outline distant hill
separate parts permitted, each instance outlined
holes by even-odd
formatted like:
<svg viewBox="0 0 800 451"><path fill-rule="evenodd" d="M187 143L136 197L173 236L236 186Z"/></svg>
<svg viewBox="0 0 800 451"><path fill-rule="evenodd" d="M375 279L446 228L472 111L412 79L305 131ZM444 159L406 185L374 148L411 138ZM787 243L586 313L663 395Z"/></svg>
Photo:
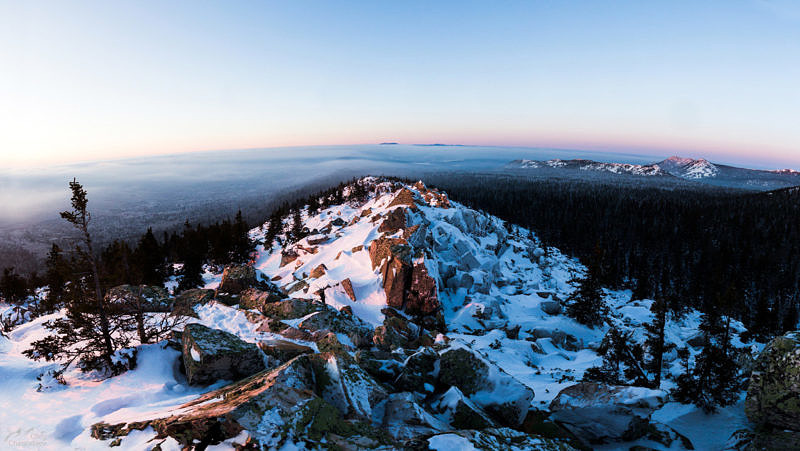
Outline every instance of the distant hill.
<svg viewBox="0 0 800 451"><path fill-rule="evenodd" d="M763 191L768 191L800 185L800 172L789 169L770 171L736 167L712 163L705 159L693 159L674 156L660 162L649 164L608 163L582 159L574 159L568 160L556 159L544 161L530 160L515 160L506 165L506 169L519 170L528 170L540 176L549 174L555 176L571 175L586 178L586 171L611 176L618 175L655 178L655 182L678 179L721 187Z"/></svg>

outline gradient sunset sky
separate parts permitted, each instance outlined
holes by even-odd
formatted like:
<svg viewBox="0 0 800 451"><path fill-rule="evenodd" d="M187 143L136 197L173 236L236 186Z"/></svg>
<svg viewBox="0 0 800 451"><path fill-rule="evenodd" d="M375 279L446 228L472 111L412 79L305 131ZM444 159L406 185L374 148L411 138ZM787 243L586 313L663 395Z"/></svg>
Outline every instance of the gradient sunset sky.
<svg viewBox="0 0 800 451"><path fill-rule="evenodd" d="M800 2L784 1L480 1L286 1L280 2L130 1L0 1L0 164L15 166L205 150L300 145L373 143L382 141L507 145L624 151L655 155L703 156L716 161L756 162L761 166L800 167Z"/></svg>

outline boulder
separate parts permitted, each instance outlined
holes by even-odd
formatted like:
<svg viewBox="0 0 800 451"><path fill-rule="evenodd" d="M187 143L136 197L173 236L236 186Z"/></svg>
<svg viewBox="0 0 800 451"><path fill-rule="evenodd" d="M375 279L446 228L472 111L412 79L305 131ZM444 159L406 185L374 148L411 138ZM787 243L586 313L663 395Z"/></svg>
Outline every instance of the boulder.
<svg viewBox="0 0 800 451"><path fill-rule="evenodd" d="M243 309L251 310L263 311L263 307L267 304L277 302L285 297L276 286L274 289L269 291L265 291L255 288L249 288L241 292L238 299L239 307Z"/></svg>
<svg viewBox="0 0 800 451"><path fill-rule="evenodd" d="M306 292L309 285L307 281L305 280L300 280L298 281L292 285L292 287L287 290L287 295L290 295L300 291L302 291Z"/></svg>
<svg viewBox="0 0 800 451"><path fill-rule="evenodd" d="M448 349L441 353L440 371L439 380L443 385L458 387L465 395L470 395L479 391L488 377L489 371L489 367L487 363L470 350L466 348L453 348Z"/></svg>
<svg viewBox="0 0 800 451"><path fill-rule="evenodd" d="M309 275L312 278L319 278L325 275L327 271L327 267L323 264L319 265L313 269Z"/></svg>
<svg viewBox="0 0 800 451"><path fill-rule="evenodd" d="M268 356L276 359L282 363L286 362L299 355L315 353L313 348L286 340L269 340L258 342L258 347Z"/></svg>
<svg viewBox="0 0 800 451"><path fill-rule="evenodd" d="M279 334L286 338L291 340L308 341L315 341L315 337L312 333L305 330L301 330L294 327L286 327L280 330Z"/></svg>
<svg viewBox="0 0 800 451"><path fill-rule="evenodd" d="M385 412L382 423L382 428L388 432L395 440L403 441L444 431L451 430L450 426L424 409L421 404L421 399L412 393L403 392L389 395L384 408Z"/></svg>
<svg viewBox="0 0 800 451"><path fill-rule="evenodd" d="M540 303L540 307L543 312L549 315L559 315L562 311L562 307L560 303L556 301L545 301Z"/></svg>
<svg viewBox="0 0 800 451"><path fill-rule="evenodd" d="M273 318L266 317L260 324L256 331L259 332L276 333L280 333L289 327L287 324L280 320Z"/></svg>
<svg viewBox="0 0 800 451"><path fill-rule="evenodd" d="M355 359L358 365L379 381L386 383L394 382L397 378L402 370L403 366L403 360L396 354L385 351L375 350L368 350L360 350L355 353Z"/></svg>
<svg viewBox="0 0 800 451"><path fill-rule="evenodd" d="M230 380L237 380L265 369L264 363L258 348L255 344L244 342L235 335L225 331L214 329L198 324L190 324L185 327L182 335L183 359L188 384L196 384L205 385L221 379Z"/></svg>
<svg viewBox="0 0 800 451"><path fill-rule="evenodd" d="M329 240L329 237L326 235L317 235L313 236L307 237L307 241L309 245L314 246L316 246L325 242Z"/></svg>
<svg viewBox="0 0 800 451"><path fill-rule="evenodd" d="M168 312L172 310L172 303L166 290L162 287L143 285L121 285L109 289L105 295L105 302L112 307L128 311L159 312Z"/></svg>
<svg viewBox="0 0 800 451"><path fill-rule="evenodd" d="M297 328L314 332L319 331L330 331L336 333L343 334L349 337L363 337L362 343L372 343L372 328L365 322L358 317L353 315L347 315L328 307L307 317L297 325Z"/></svg>
<svg viewBox="0 0 800 451"><path fill-rule="evenodd" d="M551 339L553 344L560 347L565 350L570 351L576 351L579 349L578 342L577 338L572 335L565 332L558 330L552 331Z"/></svg>
<svg viewBox="0 0 800 451"><path fill-rule="evenodd" d="M516 427L522 423L529 409L534 396L533 390L518 381L510 375L468 348L456 346L448 348L440 352L440 359L439 382L444 385L455 386L474 403L500 424Z"/></svg>
<svg viewBox="0 0 800 451"><path fill-rule="evenodd" d="M459 265L462 270L467 272L471 271L480 267L480 263L477 259L472 252L467 252L460 255L458 258Z"/></svg>
<svg viewBox="0 0 800 451"><path fill-rule="evenodd" d="M262 306L262 313L266 316L274 319L283 320L301 318L317 311L325 310L325 305L320 303L301 299L291 298L282 301L266 304Z"/></svg>
<svg viewBox="0 0 800 451"><path fill-rule="evenodd" d="M197 316L193 310L196 305L203 305L214 299L214 290L206 289L190 289L182 292L176 297L173 303L172 315Z"/></svg>
<svg viewBox="0 0 800 451"><path fill-rule="evenodd" d="M373 342L378 348L388 351L408 347L410 343L416 341L420 335L420 327L390 309L382 309L385 316L383 325L376 327L373 336Z"/></svg>
<svg viewBox="0 0 800 451"><path fill-rule="evenodd" d="M256 287L258 283L256 277L255 269L251 266L242 265L244 266L229 266L224 269L221 282L217 289L217 293L238 294L248 288Z"/></svg>
<svg viewBox="0 0 800 451"><path fill-rule="evenodd" d="M317 347L320 352L329 353L335 353L339 354L344 353L350 350L350 347L347 347L340 342L339 339L335 333L327 330L313 333L311 337L312 341L316 342Z"/></svg>
<svg viewBox="0 0 800 451"><path fill-rule="evenodd" d="M348 278L341 280L340 284L343 290L352 301L357 301L356 297L351 280Z"/></svg>
<svg viewBox="0 0 800 451"><path fill-rule="evenodd" d="M800 439L800 332L791 332L775 338L764 348L756 360L749 383L745 405L745 412L748 418L768 434L772 434L775 430L794 431L794 440Z"/></svg>
<svg viewBox="0 0 800 451"><path fill-rule="evenodd" d="M451 387L448 391L436 397L430 404L433 413L456 429L484 429L490 427L494 427L494 422L479 408L471 401L456 387Z"/></svg>
<svg viewBox="0 0 800 451"><path fill-rule="evenodd" d="M283 267L290 263L295 261L299 256L299 255L295 250L291 249L286 249L281 252L281 258L279 266Z"/></svg>
<svg viewBox="0 0 800 451"><path fill-rule="evenodd" d="M641 387L615 386L592 382L582 382L563 389L550 404L551 419L559 423L576 436L587 443L598 443L610 440L630 441L644 436L648 432L651 414L664 404L667 396L666 392Z"/></svg>
<svg viewBox="0 0 800 451"><path fill-rule="evenodd" d="M403 369L395 382L396 387L400 390L430 394L434 392L435 375L439 367L439 355L432 348L422 348L421 350L413 354L406 359L403 365Z"/></svg>
<svg viewBox="0 0 800 451"><path fill-rule="evenodd" d="M387 391L367 373L357 365L356 361L346 353L327 352L308 356L314 368L315 376L315 391L326 401L338 409L347 418L370 421L373 416L373 409L380 403L388 397Z"/></svg>

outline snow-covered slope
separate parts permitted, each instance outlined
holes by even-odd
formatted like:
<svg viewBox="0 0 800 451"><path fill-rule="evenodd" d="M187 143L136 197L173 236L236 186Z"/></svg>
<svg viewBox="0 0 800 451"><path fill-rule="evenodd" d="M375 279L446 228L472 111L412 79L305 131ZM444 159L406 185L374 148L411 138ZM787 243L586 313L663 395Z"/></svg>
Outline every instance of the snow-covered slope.
<svg viewBox="0 0 800 451"><path fill-rule="evenodd" d="M585 327L563 314L564 301L574 289L569 282L586 271L578 261L542 244L533 232L464 206L419 183L412 185L369 177L360 182L366 189L365 196L309 213L307 208L300 214L308 236L287 245L287 233L273 246L258 245L254 266L260 278L274 282L291 298L322 303L353 314L374 329L388 324L389 307L415 324L416 333L429 332L435 339L433 358L441 358L449 349L476 353L476 363L487 368L488 385L463 396L465 404L483 408L511 401L523 407L545 411L559 392L580 380L585 370L602 362L596 350L611 324L642 339L643 324L651 321L650 301L631 301L630 291L604 291L611 314L608 324L595 328ZM41 449L104 448L109 444L90 438L92 424L140 421L180 412L186 403L226 384L225 380L204 388L191 387L178 370L178 353L159 344L140 346L138 369L101 382L74 371L66 373L67 387L36 378L54 365L29 361L20 353L44 333L42 323L58 314L24 323L0 341L0 425L13 431L34 430ZM653 415L704 449L718 449L745 420L740 406L725 409L717 416L719 428L712 433L698 426L696 408L668 402ZM250 343L287 338L277 333L265 332L262 323L252 320L261 314L215 302L195 307L195 322L232 333ZM699 314L692 312L679 321L669 321L667 340L698 354L687 342L698 334ZM449 390L417 414L436 427L446 429L452 418L433 407L458 404L462 392ZM163 450L179 447L173 438L150 441L156 433L148 426L121 439L122 449L148 449L158 442ZM430 438L430 447L471 446L497 438L449 432ZM673 386L670 377L682 371L675 351L665 356L668 368L662 389ZM430 348L396 350L405 362L431 354ZM296 329L322 315L314 312L281 322ZM405 432L384 412L376 424L391 430ZM352 355L358 345L347 333L335 334ZM253 239L264 240L268 223L250 232ZM222 275L207 273L207 288L216 288ZM420 400L433 397L433 384L425 383ZM310 336L291 340L318 350ZM627 449L635 443L614 443L608 449ZM242 431L243 437L263 435L265 431ZM293 228L289 217L282 226L287 231ZM231 439L220 447L231 448ZM744 330L735 322L736 332ZM745 347L736 337L735 345Z"/></svg>

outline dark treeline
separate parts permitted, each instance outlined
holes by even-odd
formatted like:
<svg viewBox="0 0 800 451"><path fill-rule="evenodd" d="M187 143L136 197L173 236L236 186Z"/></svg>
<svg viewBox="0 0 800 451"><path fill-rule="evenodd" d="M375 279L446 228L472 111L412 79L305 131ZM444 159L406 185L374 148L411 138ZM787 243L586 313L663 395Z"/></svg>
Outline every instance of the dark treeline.
<svg viewBox="0 0 800 451"><path fill-rule="evenodd" d="M670 297L674 308L695 307L702 311L716 309L724 303L724 311L743 321L756 336L767 337L796 327L798 299L800 288L800 191L793 189L758 194L704 187L667 189L632 184L590 183L575 181L536 180L497 174L445 174L428 177L431 182L449 193L453 199L534 230L544 242L586 262L600 255L599 277L604 284L615 287L631 287L636 298Z"/></svg>
<svg viewBox="0 0 800 451"><path fill-rule="evenodd" d="M207 225L192 225L187 221L180 232L164 233L159 240L150 228L133 244L117 239L100 251L97 260L101 289L104 291L112 287L125 284L162 286L169 276L180 275L180 289L194 288L202 284L201 275L205 264L219 265L247 262L255 246L248 236L249 227L239 212L233 221L228 219ZM43 286L51 288L46 310L63 303L64 286L86 276L87 270L76 263L77 257L71 249L66 251L54 243L47 256L43 270L27 276L19 274L12 268L5 268L0 279L0 297L12 302L20 302L32 294L34 289ZM172 263L181 263L184 267L175 274Z"/></svg>

